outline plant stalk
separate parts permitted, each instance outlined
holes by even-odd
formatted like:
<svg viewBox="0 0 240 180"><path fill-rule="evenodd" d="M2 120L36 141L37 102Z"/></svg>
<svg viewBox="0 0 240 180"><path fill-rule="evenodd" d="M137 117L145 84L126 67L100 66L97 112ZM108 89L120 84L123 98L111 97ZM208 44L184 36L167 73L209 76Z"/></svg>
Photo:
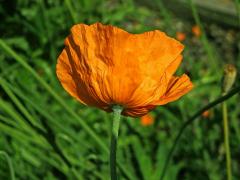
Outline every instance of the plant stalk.
<svg viewBox="0 0 240 180"><path fill-rule="evenodd" d="M168 166L175 149L176 148L179 141L183 133L188 126L194 122L197 118L197 117L201 116L202 113L207 110L214 107L215 106L219 104L228 99L234 95L240 92L240 86L238 86L227 93L220 97L214 101L208 104L202 108L190 117L183 125L180 129L169 152L163 168L162 174L160 178L160 180L163 180L167 171Z"/></svg>
<svg viewBox="0 0 240 180"><path fill-rule="evenodd" d="M117 173L116 162L116 158L117 144L119 128L121 116L121 113L123 108L120 106L117 105L113 106L113 119L112 130L111 139L110 156L110 166L111 180L117 180Z"/></svg>
<svg viewBox="0 0 240 180"><path fill-rule="evenodd" d="M10 172L10 178L11 180L15 180L16 178L15 179L15 174L13 166L11 159L8 154L4 151L0 151L0 155L3 155L7 160L9 166Z"/></svg>
<svg viewBox="0 0 240 180"><path fill-rule="evenodd" d="M227 177L227 180L231 180L232 179L231 162L231 155L229 143L229 131L228 127L229 129L228 120L228 114L226 101L225 100L222 104L223 121L224 138L224 142L226 158Z"/></svg>

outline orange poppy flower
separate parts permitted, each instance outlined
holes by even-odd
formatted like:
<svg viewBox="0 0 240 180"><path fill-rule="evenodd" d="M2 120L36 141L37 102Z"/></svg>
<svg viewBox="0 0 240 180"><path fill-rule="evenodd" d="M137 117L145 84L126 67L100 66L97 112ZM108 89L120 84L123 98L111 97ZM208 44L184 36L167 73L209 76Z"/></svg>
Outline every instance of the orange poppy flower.
<svg viewBox="0 0 240 180"><path fill-rule="evenodd" d="M153 124L154 122L154 118L149 114L147 114L145 115L140 118L141 124L143 126L149 126Z"/></svg>
<svg viewBox="0 0 240 180"><path fill-rule="evenodd" d="M191 90L193 86L188 76L184 74L180 77L172 76L175 72L182 60L181 53L184 47L181 43L169 37L164 33L157 30L138 34L131 34L119 28L109 25L104 25L100 23L96 23L91 25L80 24L74 25L71 29L71 34L65 39L65 47L58 58L57 69L57 76L65 90L83 104L100 108L106 111L112 111L112 106L116 104L123 106L123 115L138 117L143 116L158 105L162 105L172 101L176 100Z"/></svg>
<svg viewBox="0 0 240 180"><path fill-rule="evenodd" d="M180 41L184 41L186 38L186 34L182 32L176 32L176 39Z"/></svg>
<svg viewBox="0 0 240 180"><path fill-rule="evenodd" d="M196 25L192 27L192 33L197 37L199 37L201 34L201 30L199 26Z"/></svg>

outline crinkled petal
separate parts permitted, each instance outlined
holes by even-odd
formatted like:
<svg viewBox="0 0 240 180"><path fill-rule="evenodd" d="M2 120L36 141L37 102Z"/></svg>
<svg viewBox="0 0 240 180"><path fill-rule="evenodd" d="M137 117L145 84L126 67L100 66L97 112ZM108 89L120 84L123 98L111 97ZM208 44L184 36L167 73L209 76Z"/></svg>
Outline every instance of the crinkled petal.
<svg viewBox="0 0 240 180"><path fill-rule="evenodd" d="M65 40L65 48L58 58L57 71L57 75L62 85L70 94L81 102L88 105L99 107L105 110L109 111L114 103L121 105L126 109L125 113L130 115L137 114L145 114L148 108L142 108L152 106L151 104L160 98L166 91L167 86L172 74L175 72L181 61L181 53L183 49L183 45L174 39L170 38L164 33L157 30L148 32L141 34L131 34L119 28L113 26L96 23L90 26L82 24L72 26L71 33Z"/></svg>
<svg viewBox="0 0 240 180"><path fill-rule="evenodd" d="M129 54L126 54L123 60L128 60L128 62L133 62L133 67L136 67L136 71L130 72L127 76L123 76L125 80L132 79L133 78L136 82L134 86L132 84L130 93L126 97L125 105L128 107L144 106L155 100L159 99L166 91L166 86L172 75L176 70L180 63L182 59L181 52L183 48L181 44L174 40L168 37L163 33L159 31L152 31L150 32L133 36L130 38L133 42L127 42L130 43L134 43L133 45L129 45L126 47L130 47L133 49L129 49ZM128 65L120 68L127 68L132 67ZM136 41L139 43L134 42Z"/></svg>
<svg viewBox="0 0 240 180"><path fill-rule="evenodd" d="M160 98L161 99L154 104L156 105L163 105L176 100L180 98L182 96L190 91L193 87L193 85L189 78L186 74L184 74L180 77L172 77L172 78L169 83L168 86L166 93Z"/></svg>
<svg viewBox="0 0 240 180"><path fill-rule="evenodd" d="M152 110L157 106L153 105L148 105L146 106L134 108L130 108L124 109L123 113L122 114L127 116L136 117L140 117L145 115L150 111Z"/></svg>
<svg viewBox="0 0 240 180"><path fill-rule="evenodd" d="M172 62L171 62L165 70L165 71L162 75L160 81L158 83L158 88L154 91L154 94L151 99L148 100L151 100L146 103L150 104L155 104L154 102L159 100L166 92L168 87L168 85L177 69L182 61L182 55L180 55Z"/></svg>
<svg viewBox="0 0 240 180"><path fill-rule="evenodd" d="M94 97L93 92L90 93L88 90L88 85L85 80L84 82L80 75L77 71L75 66L74 63L73 57L71 57L69 51L67 54L67 49L63 50L58 59L57 68L57 76L65 90L72 96L78 100L82 103L86 105L94 106L98 107L102 107L102 108L107 106L107 104L99 99L99 98ZM97 90L92 90L95 91Z"/></svg>

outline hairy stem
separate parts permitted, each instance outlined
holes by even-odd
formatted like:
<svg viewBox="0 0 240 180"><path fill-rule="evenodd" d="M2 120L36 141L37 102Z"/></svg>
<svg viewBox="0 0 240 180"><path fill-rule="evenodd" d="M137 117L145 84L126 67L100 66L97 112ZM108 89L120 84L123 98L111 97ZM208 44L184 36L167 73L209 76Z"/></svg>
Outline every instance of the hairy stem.
<svg viewBox="0 0 240 180"><path fill-rule="evenodd" d="M113 121L112 130L111 139L110 156L110 166L111 180L117 180L117 173L116 162L116 158L117 144L119 128L121 116L122 108L121 106L115 105L117 106L113 106Z"/></svg>

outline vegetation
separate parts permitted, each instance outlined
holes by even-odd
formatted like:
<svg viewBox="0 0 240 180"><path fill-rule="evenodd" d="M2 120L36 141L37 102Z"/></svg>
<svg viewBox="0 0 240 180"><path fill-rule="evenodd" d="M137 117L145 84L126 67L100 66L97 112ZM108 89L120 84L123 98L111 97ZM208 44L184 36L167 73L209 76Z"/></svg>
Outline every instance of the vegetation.
<svg viewBox="0 0 240 180"><path fill-rule="evenodd" d="M170 150L179 131L187 120L202 108L214 100L222 96L221 81L225 64L233 64L238 69L240 65L240 38L239 29L203 21L198 15L198 8L189 0L188 4L192 11L189 15L192 19L185 19L176 15L167 9L161 1L155 0L156 7L155 11L132 0L119 1L115 0L106 1L102 0L44 0L31 1L21 0L2 1L0 7L0 30L1 34L0 47L0 179L42 179L46 180L65 179L93 180L98 179L104 180L109 179L109 150L112 119L112 114L104 112L98 109L81 105L64 91L56 77L55 69L57 58L63 47L64 40L73 24L80 23L90 24L96 22L115 25L135 34L155 29L166 32L170 36L180 38L175 35L183 32L181 41L185 46L183 63L177 74L188 73L195 86L193 90L178 101L157 108L150 113L154 118L153 124L147 126L142 124L140 120L124 117L121 121L117 155L118 167L118 172L121 179L140 180L158 180L161 176ZM194 179L199 180L207 179L216 180L227 178L222 110L221 106L217 105L205 111L187 126L179 140L166 169L165 180L183 179L188 180ZM238 94L224 102L228 112L229 140L231 155L232 180L240 178L239 146L240 142L240 110L238 106L240 97ZM240 86L238 76L232 88ZM199 28L197 33L192 27ZM238 0L235 6L239 7Z"/></svg>

